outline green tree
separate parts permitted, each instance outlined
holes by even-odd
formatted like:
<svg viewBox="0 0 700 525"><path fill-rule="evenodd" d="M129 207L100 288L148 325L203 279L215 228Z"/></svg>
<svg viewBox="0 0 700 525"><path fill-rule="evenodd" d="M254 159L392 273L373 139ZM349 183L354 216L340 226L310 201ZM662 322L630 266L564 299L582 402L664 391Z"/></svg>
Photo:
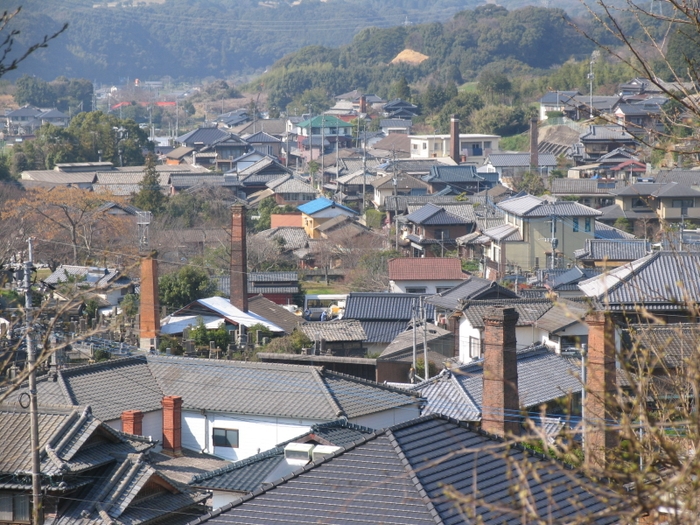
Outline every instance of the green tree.
<svg viewBox="0 0 700 525"><path fill-rule="evenodd" d="M528 171L521 176L514 178L513 183L514 188L518 191L525 191L532 195L539 196L544 194L547 189L542 178L538 172Z"/></svg>
<svg viewBox="0 0 700 525"><path fill-rule="evenodd" d="M411 93L409 85L407 80L405 76L402 76L392 84L389 93L390 99L401 99L408 102L411 98Z"/></svg>
<svg viewBox="0 0 700 525"><path fill-rule="evenodd" d="M56 107L56 98L54 93L49 84L42 79L27 75L23 75L16 83L16 89L14 97L16 103L20 105L30 105L45 108Z"/></svg>
<svg viewBox="0 0 700 525"><path fill-rule="evenodd" d="M616 219L613 225L616 228L629 233L632 233L632 226L630 222L627 218L623 217L618 217L620 218Z"/></svg>
<svg viewBox="0 0 700 525"><path fill-rule="evenodd" d="M159 280L159 300L161 305L165 306L170 310L181 308L198 299L212 296L216 291L216 286L215 282L211 280L206 272L203 269L187 265L182 267L179 271L162 276Z"/></svg>
<svg viewBox="0 0 700 525"><path fill-rule="evenodd" d="M512 87L511 83L506 75L487 68L479 74L477 86L478 90L492 102L502 102L504 96L510 94Z"/></svg>
<svg viewBox="0 0 700 525"><path fill-rule="evenodd" d="M143 210L150 211L155 214L161 213L165 206L167 197L162 193L159 182L159 176L156 169L154 154L149 154L146 158L146 162L143 179L139 183L139 191L134 197L132 202L134 206Z"/></svg>
<svg viewBox="0 0 700 525"><path fill-rule="evenodd" d="M230 339L229 332L224 322L217 329L207 329L201 317L197 317L197 326L190 330L190 338L194 341L196 346L200 348L210 348L210 342L213 341L215 348L217 347L225 352L227 350Z"/></svg>
<svg viewBox="0 0 700 525"><path fill-rule="evenodd" d="M120 304L122 311L122 313L126 316L132 317L139 313L140 296L136 294L126 294Z"/></svg>
<svg viewBox="0 0 700 525"><path fill-rule="evenodd" d="M489 105L473 112L471 118L472 125L475 131L481 133L496 134L504 136L511 136L525 131L528 127L529 111L522 107L514 107L502 105Z"/></svg>

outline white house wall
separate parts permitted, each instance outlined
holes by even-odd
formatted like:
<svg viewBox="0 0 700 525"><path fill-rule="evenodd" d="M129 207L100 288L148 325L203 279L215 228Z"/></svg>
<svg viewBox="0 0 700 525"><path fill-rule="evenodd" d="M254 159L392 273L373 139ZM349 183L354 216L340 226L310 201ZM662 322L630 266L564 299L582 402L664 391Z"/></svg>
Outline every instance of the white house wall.
<svg viewBox="0 0 700 525"><path fill-rule="evenodd" d="M209 413L203 414L199 412L183 411L182 440L183 448L210 454L227 460L236 461L249 457L263 451L271 449L279 443L292 439L308 431L312 425L323 421L307 420L301 420L258 416L236 415L229 415L217 413ZM212 441L213 428L232 429L239 430L239 448L219 447L214 447Z"/></svg>
<svg viewBox="0 0 700 525"><path fill-rule="evenodd" d="M142 422L142 436L149 436L154 440L162 442L162 410L156 410L158 411L146 412L144 415ZM105 424L118 431L123 431L122 423L121 419L116 419L114 420L106 421Z"/></svg>
<svg viewBox="0 0 700 525"><path fill-rule="evenodd" d="M462 363L468 363L476 359L470 356L469 350L470 348L470 338L476 339L480 343L483 337L483 332L478 328L473 327L466 318L462 318L459 327L459 358ZM540 341L541 335L541 331L533 326L530 325L526 326L520 326L516 327L516 344L518 349L526 347Z"/></svg>
<svg viewBox="0 0 700 525"><path fill-rule="evenodd" d="M391 291L393 293L406 293L406 288L415 288L426 287L426 294L438 294L437 288L443 289L446 288L452 288L463 282L463 280L449 280L413 281L399 280L397 281L390 281Z"/></svg>

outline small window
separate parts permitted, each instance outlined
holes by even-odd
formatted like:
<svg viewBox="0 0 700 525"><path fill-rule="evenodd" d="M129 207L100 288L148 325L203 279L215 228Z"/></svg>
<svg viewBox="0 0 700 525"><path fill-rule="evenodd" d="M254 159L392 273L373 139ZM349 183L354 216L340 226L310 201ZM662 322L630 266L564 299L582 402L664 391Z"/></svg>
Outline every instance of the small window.
<svg viewBox="0 0 700 525"><path fill-rule="evenodd" d="M675 208L686 208L693 207L694 205L694 200L692 199L673 199L672 202L672 207Z"/></svg>
<svg viewBox="0 0 700 525"><path fill-rule="evenodd" d="M427 149L427 143L423 143L423 149Z"/></svg>
<svg viewBox="0 0 700 525"><path fill-rule="evenodd" d="M585 221L585 232L590 232L592 231L591 226L591 220L590 218L586 218Z"/></svg>
<svg viewBox="0 0 700 525"><path fill-rule="evenodd" d="M573 232L579 232L579 219L578 217L574 217L573 220L573 224L572 228Z"/></svg>
<svg viewBox="0 0 700 525"><path fill-rule="evenodd" d="M418 145L414 143L412 146L414 150L418 149Z"/></svg>
<svg viewBox="0 0 700 525"><path fill-rule="evenodd" d="M221 447L238 448L239 444L239 431L235 429L227 429L213 428L213 443L215 447Z"/></svg>
<svg viewBox="0 0 700 525"><path fill-rule="evenodd" d="M427 289L426 287L407 287L406 289L406 293L419 293L423 294L426 293Z"/></svg>

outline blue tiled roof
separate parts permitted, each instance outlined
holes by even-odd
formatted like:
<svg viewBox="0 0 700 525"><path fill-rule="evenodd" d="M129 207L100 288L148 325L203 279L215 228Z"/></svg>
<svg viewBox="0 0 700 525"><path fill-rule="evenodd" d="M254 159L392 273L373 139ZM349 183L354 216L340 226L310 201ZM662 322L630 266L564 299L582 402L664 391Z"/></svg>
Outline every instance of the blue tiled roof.
<svg viewBox="0 0 700 525"><path fill-rule="evenodd" d="M320 197L312 201L304 204L297 207L298 210L307 215L312 215L328 208L333 207L345 210L351 212L356 215L358 213L350 208L349 208L324 197Z"/></svg>

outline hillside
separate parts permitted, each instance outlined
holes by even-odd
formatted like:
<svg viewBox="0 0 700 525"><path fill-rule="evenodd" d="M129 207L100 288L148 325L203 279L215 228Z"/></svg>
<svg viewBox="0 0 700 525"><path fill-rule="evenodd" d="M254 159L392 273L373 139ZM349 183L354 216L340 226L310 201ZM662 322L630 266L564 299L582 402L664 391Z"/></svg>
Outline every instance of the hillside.
<svg viewBox="0 0 700 525"><path fill-rule="evenodd" d="M13 22L13 28L21 30L17 44L25 45L39 40L43 35L67 21L69 30L47 48L38 52L25 62L21 72L50 80L59 76L81 77L110 84L128 78L157 79L167 76L177 79L236 76L262 70L289 53L309 45L338 46L350 43L355 35L369 27L410 27L420 24L449 21L458 11L484 4L481 0L304 0L291 1L223 0L161 0L155 1L95 3L91 0L61 0L61 10L45 0L14 0L3 7L9 9L21 4L24 10ZM558 2L559 7L579 5L576 0ZM523 0L504 0L502 5L521 4ZM18 73L8 75L9 80L18 77Z"/></svg>

